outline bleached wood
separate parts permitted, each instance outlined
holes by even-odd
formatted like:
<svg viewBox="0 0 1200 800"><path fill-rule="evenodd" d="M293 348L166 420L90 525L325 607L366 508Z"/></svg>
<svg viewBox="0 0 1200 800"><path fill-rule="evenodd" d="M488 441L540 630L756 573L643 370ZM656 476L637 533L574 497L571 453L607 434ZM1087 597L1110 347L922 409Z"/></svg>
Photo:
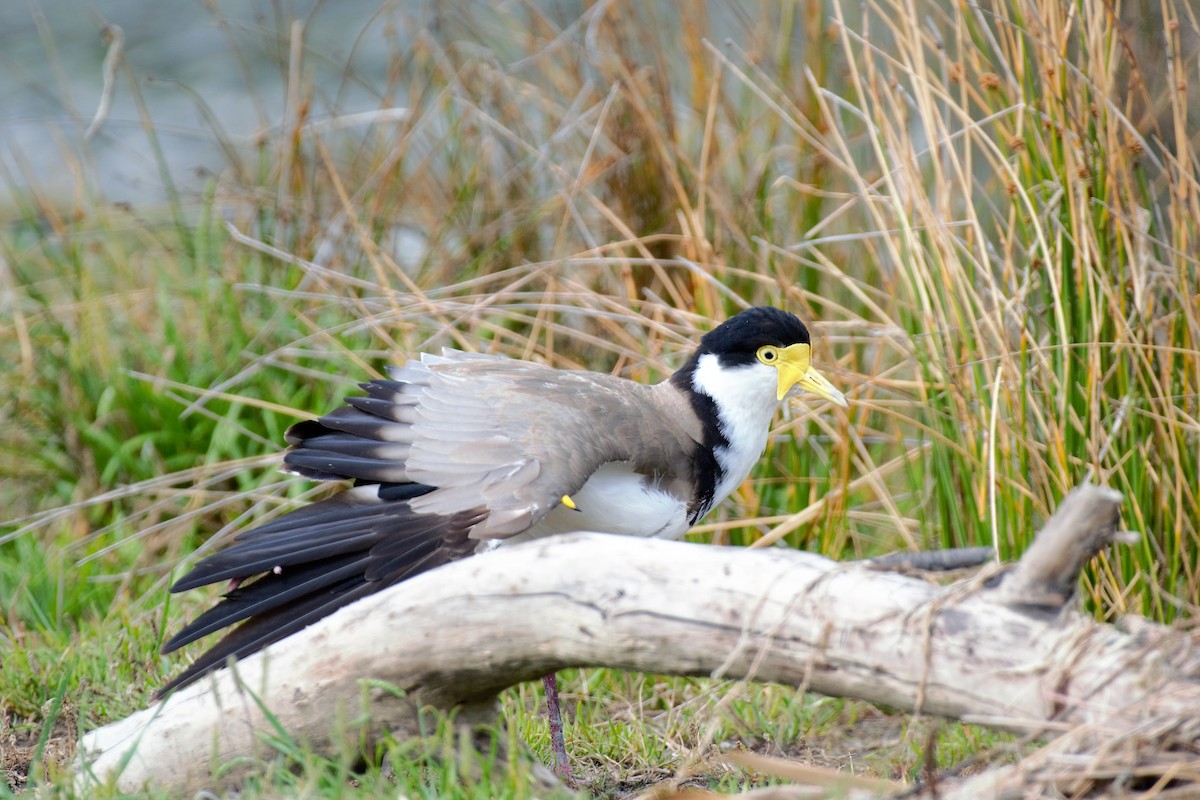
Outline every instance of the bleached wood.
<svg viewBox="0 0 1200 800"><path fill-rule="evenodd" d="M649 672L763 680L1017 729L1086 724L1097 728L1150 718L1192 719L1197 696L1183 666L1195 669L1195 652L1160 628L1134 635L1066 610L1048 610L1036 585L1040 608L1023 606L1009 581L969 582L948 587L785 549L753 550L579 533L497 550L417 577L339 611L316 625L137 714L83 736L80 750L94 779L107 779L131 753L116 782L131 792L148 783L183 793L235 783L252 762L214 776L214 766L271 752L259 739L273 728L260 709L268 707L289 734L327 753L387 727L401 735L418 735L417 708L464 706L463 719L489 719L499 690L571 666L606 666ZM1115 503L1084 491L1064 503Z"/></svg>

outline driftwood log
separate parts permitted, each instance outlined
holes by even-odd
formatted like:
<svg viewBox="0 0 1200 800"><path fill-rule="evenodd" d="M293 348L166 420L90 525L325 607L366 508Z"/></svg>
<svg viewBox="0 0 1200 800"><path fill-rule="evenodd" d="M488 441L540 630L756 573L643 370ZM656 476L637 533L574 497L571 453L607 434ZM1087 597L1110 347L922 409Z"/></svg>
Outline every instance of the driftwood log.
<svg viewBox="0 0 1200 800"><path fill-rule="evenodd" d="M1085 730L1096 738L1155 725L1193 742L1200 730L1200 671L1194 643L1181 634L1147 623L1134 632L1096 622L1074 611L1072 597L1082 564L1103 546L1126 537L1117 527L1118 493L1085 485L1071 494L1018 565L948 586L791 550L730 548L582 533L496 550L414 578L367 599L128 718L88 733L80 741L79 781L114 781L127 792L147 784L184 793L236 783L256 756L272 753L262 738L277 724L320 751L333 752L387 728L400 736L419 736L418 712L422 707L459 708L460 720L493 720L498 692L518 682L575 666L604 666L651 672L768 681L1021 731ZM940 797L954 796L953 786L941 785Z"/></svg>

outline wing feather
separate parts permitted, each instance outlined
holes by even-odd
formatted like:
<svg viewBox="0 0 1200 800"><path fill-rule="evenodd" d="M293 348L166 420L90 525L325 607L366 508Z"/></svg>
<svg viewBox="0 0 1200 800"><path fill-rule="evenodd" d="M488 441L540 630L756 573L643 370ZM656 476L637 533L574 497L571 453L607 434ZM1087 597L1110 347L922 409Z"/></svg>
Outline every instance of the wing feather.
<svg viewBox="0 0 1200 800"><path fill-rule="evenodd" d="M661 478L664 485L689 485L694 454L702 437L695 415L669 383L650 387L612 376L586 372L566 372L515 360L450 359L433 365L410 364L394 372L398 380L420 381L418 412L412 426L412 450L405 464L409 478L439 488L413 501L414 508L432 513L448 513L464 502L466 492L481 494L490 513L472 534L480 539L508 535L534 524L560 503L562 495L576 492L602 464L615 461L631 462L637 472ZM488 431L486 439L472 438L473 431Z"/></svg>
<svg viewBox="0 0 1200 800"><path fill-rule="evenodd" d="M176 592L232 578L237 584L215 607L202 614L167 644L169 651L230 625L238 625L163 690L182 686L223 665L229 656L242 657L297 631L346 604L414 574L475 552L480 540L526 532L607 462L629 462L634 470L677 492L690 485L702 431L689 405L669 382L649 387L607 375L559 371L527 362L448 351L393 369L391 379L362 384L365 395L348 398L345 405L320 418L292 426L283 468L316 480L352 480L355 487L239 535L230 547L205 559L171 588Z"/></svg>
<svg viewBox="0 0 1200 800"><path fill-rule="evenodd" d="M231 625L240 624L159 693L180 687L223 665L229 656L244 657L301 629L350 602L418 573L473 553L477 545L468 533L487 511L479 507L448 516L415 513L408 502L413 495L432 488L411 486L401 500L381 500L374 486L358 488L302 508L238 536L231 546L201 561L171 588L175 592L230 579L251 581L231 589L218 604L192 621L163 647L166 653Z"/></svg>

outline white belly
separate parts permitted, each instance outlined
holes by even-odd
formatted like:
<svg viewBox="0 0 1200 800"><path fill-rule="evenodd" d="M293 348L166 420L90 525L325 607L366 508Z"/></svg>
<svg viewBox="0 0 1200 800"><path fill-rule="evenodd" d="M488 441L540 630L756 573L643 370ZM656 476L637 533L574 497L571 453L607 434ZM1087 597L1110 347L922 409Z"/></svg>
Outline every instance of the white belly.
<svg viewBox="0 0 1200 800"><path fill-rule="evenodd" d="M506 544L572 531L590 531L647 537L678 538L689 528L686 502L646 484L644 476L634 473L627 462L607 463L593 474L581 489L571 496L577 511L560 505L528 531L502 541Z"/></svg>

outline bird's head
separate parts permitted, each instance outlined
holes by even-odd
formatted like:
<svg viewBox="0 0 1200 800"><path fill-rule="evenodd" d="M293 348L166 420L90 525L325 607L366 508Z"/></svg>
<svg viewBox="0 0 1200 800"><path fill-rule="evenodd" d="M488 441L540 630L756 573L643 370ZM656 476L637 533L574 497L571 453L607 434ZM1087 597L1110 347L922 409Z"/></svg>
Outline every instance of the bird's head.
<svg viewBox="0 0 1200 800"><path fill-rule="evenodd" d="M775 401L782 401L795 387L844 407L848 405L844 395L811 366L811 337L804 324L794 314L772 307L754 307L741 312L718 326L703 337L690 362L693 386L711 395L725 392L716 383L736 382L740 390L761 395L774 389Z"/></svg>

